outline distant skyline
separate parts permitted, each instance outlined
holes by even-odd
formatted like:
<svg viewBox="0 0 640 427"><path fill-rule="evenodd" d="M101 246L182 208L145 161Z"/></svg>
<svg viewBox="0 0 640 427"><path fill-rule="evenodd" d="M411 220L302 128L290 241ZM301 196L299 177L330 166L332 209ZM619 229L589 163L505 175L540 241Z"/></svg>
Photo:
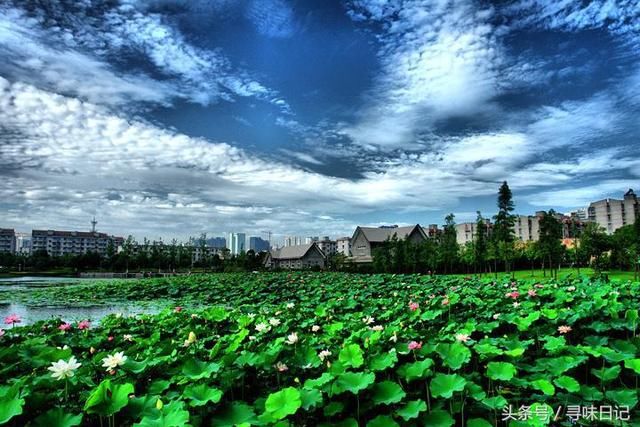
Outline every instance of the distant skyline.
<svg viewBox="0 0 640 427"><path fill-rule="evenodd" d="M96 215L99 231L141 237L185 240L202 232L217 236L230 231L261 237L270 230L274 240L287 236L349 235L357 225L443 223L444 215L453 211L458 222L473 220L477 209L492 217L499 183L508 180L519 214L552 208L564 213L605 197L620 198L628 188L640 189L640 9L631 1L562 2L534 0L494 2L454 0L178 0L60 1L7 0L0 4L0 226L25 231L35 228L89 230L91 218Z"/></svg>

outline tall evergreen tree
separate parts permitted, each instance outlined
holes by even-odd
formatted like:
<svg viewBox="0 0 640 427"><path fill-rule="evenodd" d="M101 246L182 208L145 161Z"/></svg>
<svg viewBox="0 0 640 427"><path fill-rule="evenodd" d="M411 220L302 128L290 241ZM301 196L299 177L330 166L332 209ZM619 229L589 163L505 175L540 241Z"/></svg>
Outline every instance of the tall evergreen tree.
<svg viewBox="0 0 640 427"><path fill-rule="evenodd" d="M458 262L459 248L457 241L456 230L455 217L453 213L451 213L445 217L445 223L443 228L443 232L441 237L440 254L441 261L444 266L445 274L452 272L454 265Z"/></svg>
<svg viewBox="0 0 640 427"><path fill-rule="evenodd" d="M499 258L503 261L507 272L511 269L509 262L513 255L513 244L515 240L514 229L515 217L512 213L514 209L514 205L512 193L506 181L504 181L499 190L497 204L498 208L498 212L494 219L494 226L492 235Z"/></svg>
<svg viewBox="0 0 640 427"><path fill-rule="evenodd" d="M474 238L474 263L481 275L485 269L485 264L487 257L487 252L488 248L487 243L487 232L488 228L485 220L482 216L480 211L477 211L476 228Z"/></svg>
<svg viewBox="0 0 640 427"><path fill-rule="evenodd" d="M539 222L540 234L538 242L538 251L541 257L542 257L548 261L551 274L557 278L557 267L565 248L561 244L562 234L562 224L556 219L554 210L553 209L548 212L544 212Z"/></svg>

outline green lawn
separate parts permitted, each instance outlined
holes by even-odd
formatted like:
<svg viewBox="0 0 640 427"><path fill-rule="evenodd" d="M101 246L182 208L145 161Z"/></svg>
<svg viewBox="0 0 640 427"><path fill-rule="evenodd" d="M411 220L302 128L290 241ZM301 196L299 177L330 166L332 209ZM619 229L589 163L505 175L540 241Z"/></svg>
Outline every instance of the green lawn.
<svg viewBox="0 0 640 427"><path fill-rule="evenodd" d="M538 269L536 270L520 270L513 273L517 279L541 279L550 278L550 272L546 271L546 277L543 273L543 270ZM633 280L635 274L631 271L612 270L605 272L611 280L619 280L624 281L629 280ZM559 279L564 279L568 277L574 277L578 276L578 270L573 268L563 268L559 270L558 275ZM589 277L594 274L593 269L589 268L579 268L580 275ZM501 278L508 276L502 272L497 274Z"/></svg>

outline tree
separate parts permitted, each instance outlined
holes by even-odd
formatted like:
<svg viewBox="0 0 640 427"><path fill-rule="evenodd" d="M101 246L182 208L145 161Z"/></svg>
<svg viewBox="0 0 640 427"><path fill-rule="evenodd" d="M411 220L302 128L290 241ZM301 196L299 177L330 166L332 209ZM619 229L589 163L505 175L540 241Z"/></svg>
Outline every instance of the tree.
<svg viewBox="0 0 640 427"><path fill-rule="evenodd" d="M494 218L493 239L496 244L497 256L504 261L505 271L509 273L510 267L510 261L513 256L513 243L515 239L513 228L515 223L515 216L511 213L514 209L514 205L511 191L506 181L504 181L499 190L497 203L498 209L498 213Z"/></svg>
<svg viewBox="0 0 640 427"><path fill-rule="evenodd" d="M451 213L445 217L445 222L441 239L439 251L441 261L444 265L444 274L451 273L454 265L458 262L459 247L457 243L455 217L453 213Z"/></svg>
<svg viewBox="0 0 640 427"><path fill-rule="evenodd" d="M541 258L549 261L549 268L552 276L557 278L558 266L565 248L561 243L563 227L561 223L557 220L553 209L548 212L543 212L542 216L539 221L539 239L537 243L538 251Z"/></svg>
<svg viewBox="0 0 640 427"><path fill-rule="evenodd" d="M480 272L481 275L485 269L485 263L487 259L487 250L488 252L487 237L488 227L486 221L482 216L480 211L477 211L476 228L473 243L474 247L473 251L474 263L476 267Z"/></svg>
<svg viewBox="0 0 640 427"><path fill-rule="evenodd" d="M602 261L604 252L608 251L610 247L609 237L605 233L603 228L596 223L588 223L583 230L581 241L582 250L598 274L604 266Z"/></svg>
<svg viewBox="0 0 640 427"><path fill-rule="evenodd" d="M634 261L634 280L640 280L640 212L636 215L634 223L635 238L634 247L635 260Z"/></svg>

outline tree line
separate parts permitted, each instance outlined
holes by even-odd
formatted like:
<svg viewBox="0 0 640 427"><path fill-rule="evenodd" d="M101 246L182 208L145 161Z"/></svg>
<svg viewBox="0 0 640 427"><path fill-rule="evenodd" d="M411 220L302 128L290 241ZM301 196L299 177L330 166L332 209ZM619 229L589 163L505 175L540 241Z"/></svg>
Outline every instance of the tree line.
<svg viewBox="0 0 640 427"><path fill-rule="evenodd" d="M492 274L527 269L543 269L545 275L556 276L561 266L582 267L591 267L598 273L611 268L634 271L637 280L640 276L640 219L636 218L635 224L622 227L609 236L594 222L581 223L574 219L567 225L570 245L563 245L563 226L554 210L543 212L539 220L539 240L523 242L516 239L514 228L516 217L513 213L515 207L511 190L505 180L499 188L497 200L498 211L492 224L478 211L472 241L462 245L457 243L455 218L452 213L446 217L442 233L423 242L415 243L395 235L373 250L373 263L369 268L374 272L400 273L479 274Z"/></svg>

